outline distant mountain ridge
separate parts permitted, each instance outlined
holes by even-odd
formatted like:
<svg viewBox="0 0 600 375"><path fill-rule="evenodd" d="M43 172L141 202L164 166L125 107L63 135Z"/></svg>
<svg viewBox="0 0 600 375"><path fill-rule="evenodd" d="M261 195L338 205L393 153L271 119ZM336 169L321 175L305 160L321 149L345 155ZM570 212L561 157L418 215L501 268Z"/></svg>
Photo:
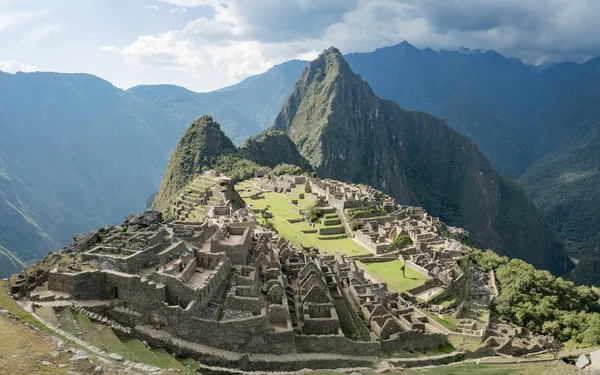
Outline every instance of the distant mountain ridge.
<svg viewBox="0 0 600 375"><path fill-rule="evenodd" d="M140 86L123 91L96 77L83 74L36 73L0 74L0 210L7 215L17 215L18 221L0 221L0 245L24 261L30 261L69 241L72 232L88 230L118 220L128 213L141 210L147 197L156 191L171 152L185 128L202 114L210 113L220 123L223 131L238 145L270 126L308 62L294 60L274 67L266 73L248 78L238 84L209 93L197 93L172 85ZM561 239L580 257L589 249L600 248L593 224L580 225L583 214L583 223L591 223L597 212L578 191L595 192L593 179L572 179L581 176L595 176L589 169L595 164L591 143L584 145L582 135L594 135L594 111L580 111L579 102L594 107L595 64L565 63L533 68L490 51L437 51L416 48L405 42L370 53L350 54L345 56L351 69L361 75L380 97L397 101L403 108L427 111L446 120L449 125L474 140L490 161L504 174L515 178L528 171L520 180ZM565 116L561 127L553 123L548 103L557 103L563 113L583 112L585 116ZM557 210L554 185L566 186L556 181L587 181L581 185L572 184ZM577 75L588 70L588 85L578 84ZM574 99L561 99L561 90L572 90L567 96ZM27 238L31 245L13 238ZM571 188L586 185L585 189Z"/></svg>

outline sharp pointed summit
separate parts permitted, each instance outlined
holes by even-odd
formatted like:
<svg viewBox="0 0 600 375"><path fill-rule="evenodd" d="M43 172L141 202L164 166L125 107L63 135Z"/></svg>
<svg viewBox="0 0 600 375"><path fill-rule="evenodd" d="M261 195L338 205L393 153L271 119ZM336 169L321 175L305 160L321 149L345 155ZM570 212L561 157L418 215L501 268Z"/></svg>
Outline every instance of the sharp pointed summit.
<svg viewBox="0 0 600 375"><path fill-rule="evenodd" d="M538 266L560 273L572 267L563 248L555 239L536 209L518 185L498 175L489 162L472 141L449 127L442 120L422 112L404 110L397 103L379 98L365 81L351 70L339 51L332 47L324 52L306 68L274 123L273 129L286 132L320 177L367 184L383 190L404 204L421 205L450 224L464 227L471 232L476 245L491 248L506 255L519 257Z"/></svg>

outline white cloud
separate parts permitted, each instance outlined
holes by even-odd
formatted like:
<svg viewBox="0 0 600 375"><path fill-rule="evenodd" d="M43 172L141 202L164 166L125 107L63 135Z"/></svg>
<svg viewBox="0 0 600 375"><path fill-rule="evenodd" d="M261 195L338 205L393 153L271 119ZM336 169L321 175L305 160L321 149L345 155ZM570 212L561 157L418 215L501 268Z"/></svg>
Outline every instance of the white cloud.
<svg viewBox="0 0 600 375"><path fill-rule="evenodd" d="M126 60L141 65L157 66L169 69L186 70L191 70L196 68L204 63L199 53L193 48L193 44L187 40L179 40L177 32L170 31L166 33L155 36L149 35L140 37L132 44L126 47L121 50Z"/></svg>
<svg viewBox="0 0 600 375"><path fill-rule="evenodd" d="M156 1L184 7L189 7L210 6L217 6L222 2L219 0L156 0Z"/></svg>
<svg viewBox="0 0 600 375"><path fill-rule="evenodd" d="M108 46L102 46L98 48L101 50L107 52L119 52L122 50L118 48L118 47L110 45Z"/></svg>
<svg viewBox="0 0 600 375"><path fill-rule="evenodd" d="M45 38L49 36L57 30L59 26L58 24L48 24L33 29L29 31L24 34L23 39L26 43L30 44L38 42Z"/></svg>
<svg viewBox="0 0 600 375"><path fill-rule="evenodd" d="M178 7L211 7L215 16L199 18L178 29L174 29L162 34L142 36L121 51L126 59L138 64L192 71L203 63L211 63L213 67L231 78L238 79L267 70L272 65L294 58L311 59L325 48L334 45L345 53L371 50L406 40L419 47L430 47L436 49L455 49L463 46L479 49L493 49L509 56L521 57L535 63L545 60L584 59L600 53L600 21L600 1L596 0L332 0L325 1L305 0L156 0Z"/></svg>
<svg viewBox="0 0 600 375"><path fill-rule="evenodd" d="M38 70L38 68L34 66L22 63L22 62L14 60L10 60L6 61L0 61L0 71L11 73L15 73L19 71L24 72L33 72Z"/></svg>
<svg viewBox="0 0 600 375"><path fill-rule="evenodd" d="M0 11L0 31L9 29L13 27L19 26L40 18L44 17L48 12L47 10L38 10L34 11Z"/></svg>
<svg viewBox="0 0 600 375"><path fill-rule="evenodd" d="M180 7L175 7L170 10L170 13L186 13L188 9L182 6L178 6Z"/></svg>
<svg viewBox="0 0 600 375"><path fill-rule="evenodd" d="M159 11L159 7L156 5L147 5L143 8L157 11Z"/></svg>

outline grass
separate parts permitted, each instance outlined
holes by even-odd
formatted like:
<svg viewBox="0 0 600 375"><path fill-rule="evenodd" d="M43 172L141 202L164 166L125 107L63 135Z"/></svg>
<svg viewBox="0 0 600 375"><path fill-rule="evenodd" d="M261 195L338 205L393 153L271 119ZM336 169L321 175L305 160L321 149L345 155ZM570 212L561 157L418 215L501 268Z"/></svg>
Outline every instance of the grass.
<svg viewBox="0 0 600 375"><path fill-rule="evenodd" d="M453 334L449 334L448 337L449 342L456 350L463 351L476 352L481 346L481 342L479 339L472 337L468 337L460 335Z"/></svg>
<svg viewBox="0 0 600 375"><path fill-rule="evenodd" d="M133 338L125 338L121 340L125 348L140 362L146 363L163 369L174 368L183 369L186 368L163 349L149 350L140 340Z"/></svg>
<svg viewBox="0 0 600 375"><path fill-rule="evenodd" d="M295 207L289 200L298 198L298 194L303 192L299 188L293 189L291 194L268 192L263 194L266 199L253 200L248 197L258 191L252 185L251 181L245 181L237 185L243 188L248 187L252 187L252 192L242 191L240 195L244 198L249 207L253 209L263 209L269 206L269 210L273 215L272 221L279 234L293 243L298 246L312 246L324 252L333 253L342 253L350 256L368 254L370 253L367 249L352 240L348 238L320 240L318 233L312 234L301 233L305 230L317 229L327 227L317 222L313 228L304 222L291 224L286 219L296 219L300 218L300 214L294 208L305 208L311 204L307 199L298 199L298 207ZM327 226L330 228L336 226Z"/></svg>
<svg viewBox="0 0 600 375"><path fill-rule="evenodd" d="M99 338L102 342L104 346L105 350L111 353L115 353L125 358L130 360L137 361L137 359L119 339L114 333L110 327L104 327L97 331Z"/></svg>
<svg viewBox="0 0 600 375"><path fill-rule="evenodd" d="M514 374L525 375L566 374L581 374L582 372L574 366L570 366L556 361L548 362L537 362L514 364L482 364L470 363L440 366L418 369L404 369L397 371L390 371L385 373L390 375L401 374L411 375L414 374L449 375L510 375ZM340 375L340 372L328 371L314 371L306 374L315 375ZM364 371L363 375L375 375L375 371Z"/></svg>
<svg viewBox="0 0 600 375"><path fill-rule="evenodd" d="M72 354L64 352L55 357L48 354L57 349L57 343L44 333L36 333L19 320L12 318L5 314L0 314L0 375L35 374L64 375L76 373L92 373L96 364L80 362L70 362L69 358ZM66 364L65 368L59 368L57 364ZM107 371L106 374L112 373Z"/></svg>
<svg viewBox="0 0 600 375"><path fill-rule="evenodd" d="M422 274L409 267L405 267L405 276L404 278L401 269L402 263L399 259L387 262L371 263L367 264L360 262L356 262L360 267L365 269L370 273L388 284L388 288L394 291L400 292L404 292L424 284L424 282L430 279L429 277Z"/></svg>
<svg viewBox="0 0 600 375"><path fill-rule="evenodd" d="M448 296L437 302L435 304L440 306L447 307L454 303L457 300L458 296L456 295L450 295L452 296Z"/></svg>
<svg viewBox="0 0 600 375"><path fill-rule="evenodd" d="M423 310L423 314L424 313L431 319L432 319L447 329L451 331L455 331L457 327L458 323L458 321L454 316L450 315L443 315L433 314Z"/></svg>
<svg viewBox="0 0 600 375"><path fill-rule="evenodd" d="M48 328L36 319L29 313L23 309L20 305L9 296L7 292L7 282L3 280L0 280L0 306L11 313L16 316L22 321L35 327L47 333L54 333L52 330Z"/></svg>
<svg viewBox="0 0 600 375"><path fill-rule="evenodd" d="M93 326L88 316L84 314L80 313L72 313L81 331L83 338L83 340L87 342L102 348L101 341L96 329Z"/></svg>

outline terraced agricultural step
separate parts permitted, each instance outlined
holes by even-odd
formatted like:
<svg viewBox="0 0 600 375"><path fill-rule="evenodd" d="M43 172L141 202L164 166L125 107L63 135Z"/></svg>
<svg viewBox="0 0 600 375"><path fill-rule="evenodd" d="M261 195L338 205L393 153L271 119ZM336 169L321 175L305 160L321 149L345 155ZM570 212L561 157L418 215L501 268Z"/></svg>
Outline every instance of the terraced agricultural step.
<svg viewBox="0 0 600 375"><path fill-rule="evenodd" d="M164 354L159 351L155 352L144 345L139 339L131 338L120 338L121 342L134 357L140 362L149 364L153 366L165 369L172 368L184 369L185 367L165 351Z"/></svg>
<svg viewBox="0 0 600 375"><path fill-rule="evenodd" d="M336 235L329 235L317 236L317 239L322 240L335 240L348 238L349 237L345 234L338 234Z"/></svg>
<svg viewBox="0 0 600 375"><path fill-rule="evenodd" d="M106 351L117 354L128 360L133 361L139 361L128 349L120 340L114 332L110 327L104 326L100 330L96 330L100 340Z"/></svg>
<svg viewBox="0 0 600 375"><path fill-rule="evenodd" d="M93 326L88 316L82 313L74 312L72 313L76 320L81 331L82 336L83 340L91 344L99 347L102 349L107 350L103 346L97 331Z"/></svg>
<svg viewBox="0 0 600 375"><path fill-rule="evenodd" d="M330 219L325 219L321 220L321 223L326 226L334 226L339 225L341 224L341 220L338 218L334 218Z"/></svg>

